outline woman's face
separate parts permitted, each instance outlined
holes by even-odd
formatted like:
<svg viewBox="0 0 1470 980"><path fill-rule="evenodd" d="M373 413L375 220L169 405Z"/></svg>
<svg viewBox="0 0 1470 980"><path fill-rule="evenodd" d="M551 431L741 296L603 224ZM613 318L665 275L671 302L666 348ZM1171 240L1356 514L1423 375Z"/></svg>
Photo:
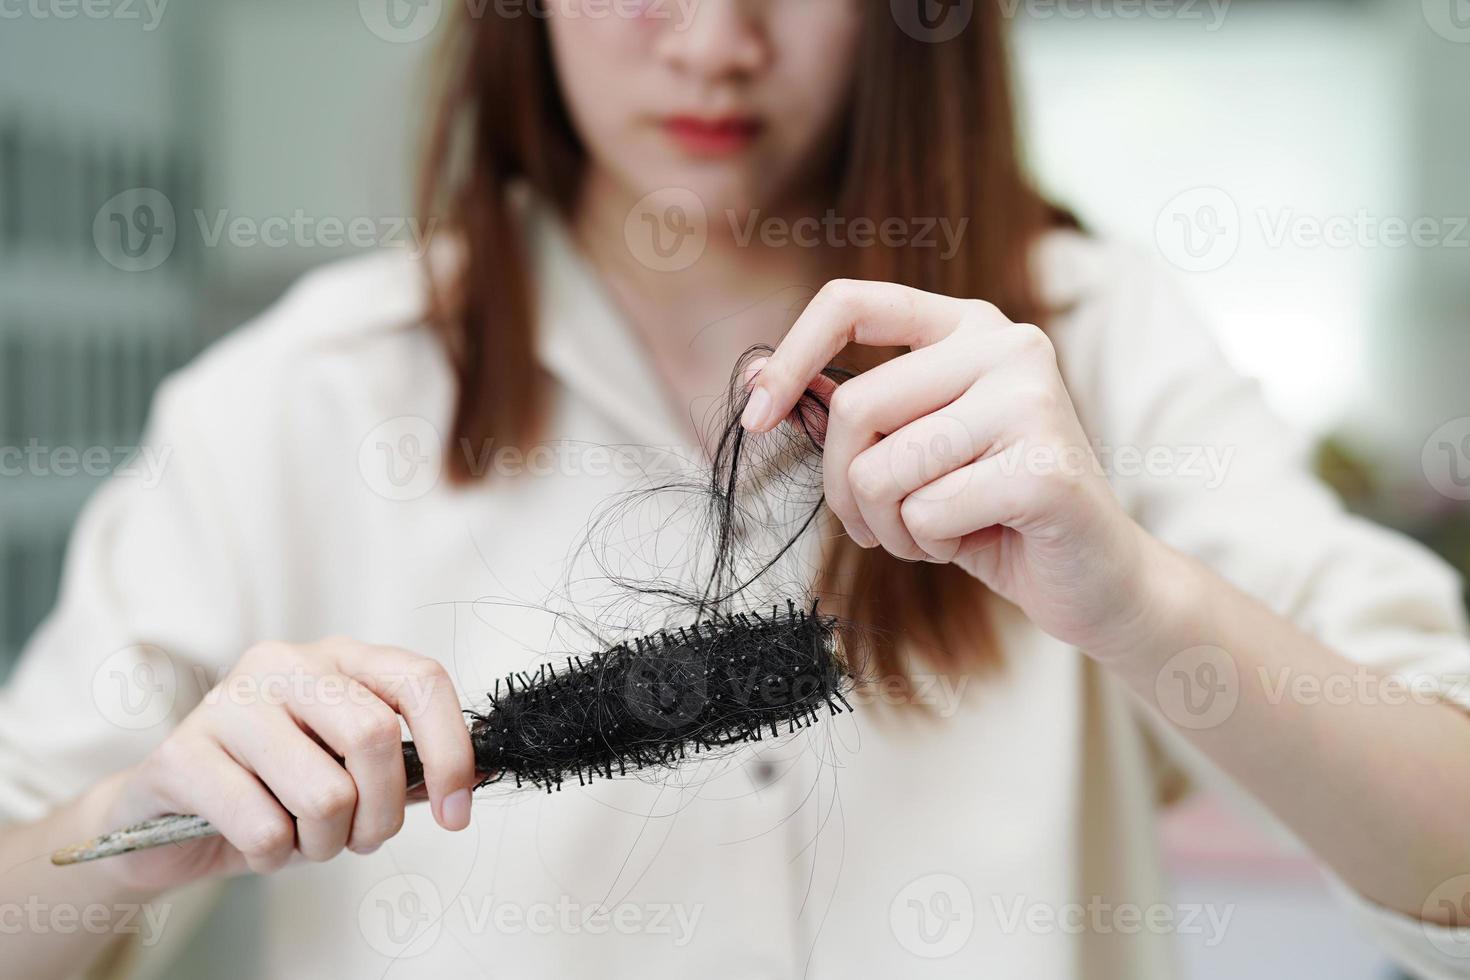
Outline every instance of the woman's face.
<svg viewBox="0 0 1470 980"><path fill-rule="evenodd" d="M632 199L666 188L685 188L699 195L710 215L766 207L811 190L806 184L821 165L845 113L854 72L861 17L860 0L550 0L549 29L562 94L594 167Z"/></svg>

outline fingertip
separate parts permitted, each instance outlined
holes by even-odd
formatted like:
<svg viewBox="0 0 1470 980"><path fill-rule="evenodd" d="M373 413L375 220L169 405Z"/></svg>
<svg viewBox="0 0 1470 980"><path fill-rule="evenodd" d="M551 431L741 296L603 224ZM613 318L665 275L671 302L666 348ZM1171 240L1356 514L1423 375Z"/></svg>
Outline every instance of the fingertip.
<svg viewBox="0 0 1470 980"><path fill-rule="evenodd" d="M441 803L439 809L438 821L446 830L457 831L463 830L469 826L471 815L471 794L468 789L462 788L446 796Z"/></svg>
<svg viewBox="0 0 1470 980"><path fill-rule="evenodd" d="M770 428L770 417L773 413L772 408L773 402L771 394L765 387L757 385L753 389L742 414L741 421L744 428L751 432L762 432Z"/></svg>
<svg viewBox="0 0 1470 980"><path fill-rule="evenodd" d="M870 550L876 547L879 543L877 538L864 522L858 520L847 525L848 536L861 548Z"/></svg>

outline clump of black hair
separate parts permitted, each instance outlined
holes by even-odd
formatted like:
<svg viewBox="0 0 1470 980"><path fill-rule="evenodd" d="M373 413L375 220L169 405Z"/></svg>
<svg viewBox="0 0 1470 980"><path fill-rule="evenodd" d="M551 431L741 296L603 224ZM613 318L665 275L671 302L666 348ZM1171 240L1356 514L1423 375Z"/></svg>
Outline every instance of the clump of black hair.
<svg viewBox="0 0 1470 980"><path fill-rule="evenodd" d="M576 601L578 608L597 610L586 622L574 622L596 646L612 645L608 633L632 635L648 631L648 619L656 617L666 627L794 599L798 605L808 605L815 569L803 566L799 545L819 530L824 506L821 451L828 413L827 401L812 388L805 391L784 423L771 432L753 435L739 421L749 396L743 380L749 363L772 350L762 344L748 349L736 364L726 396L717 407L706 442L710 447L708 463L700 466L669 452L655 455L642 487L610 498L590 519L587 533L567 566L589 559L597 573L576 583L594 590ZM823 375L837 382L850 377L850 373L831 367Z"/></svg>

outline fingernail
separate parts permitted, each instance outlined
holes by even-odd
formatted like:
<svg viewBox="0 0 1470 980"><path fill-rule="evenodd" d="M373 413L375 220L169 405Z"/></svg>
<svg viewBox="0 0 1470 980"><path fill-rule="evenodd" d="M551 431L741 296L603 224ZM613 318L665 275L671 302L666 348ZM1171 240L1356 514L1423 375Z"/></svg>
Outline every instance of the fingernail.
<svg viewBox="0 0 1470 980"><path fill-rule="evenodd" d="M856 524L848 528L849 537L862 548L871 549L878 544L876 537L865 524Z"/></svg>
<svg viewBox="0 0 1470 980"><path fill-rule="evenodd" d="M376 844L369 847L361 848L356 849L355 853L361 856L365 856L370 855L376 852L381 848L382 844Z"/></svg>
<svg viewBox="0 0 1470 980"><path fill-rule="evenodd" d="M752 392L742 416L742 424L746 429L754 431L764 429L766 422L771 410L772 399L768 391L762 387L755 387Z"/></svg>
<svg viewBox="0 0 1470 980"><path fill-rule="evenodd" d="M442 823L447 829L456 830L461 830L469 825L471 808L471 795L469 789L461 789L445 797L441 807Z"/></svg>
<svg viewBox="0 0 1470 980"><path fill-rule="evenodd" d="M760 357L750 363L745 370L742 382L742 388L749 388L760 372L768 362L769 359L765 357Z"/></svg>

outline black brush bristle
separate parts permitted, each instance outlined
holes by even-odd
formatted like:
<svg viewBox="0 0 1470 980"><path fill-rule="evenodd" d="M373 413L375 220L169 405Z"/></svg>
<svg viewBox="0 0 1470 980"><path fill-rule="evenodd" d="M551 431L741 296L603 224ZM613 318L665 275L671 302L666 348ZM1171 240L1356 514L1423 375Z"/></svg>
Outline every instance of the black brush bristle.
<svg viewBox="0 0 1470 980"><path fill-rule="evenodd" d="M852 679L839 657L838 620L789 604L770 613L712 617L687 629L660 632L585 658L568 658L561 672L546 664L537 674L513 673L492 695L489 711L473 716L472 735L478 767L489 783L511 780L553 790L575 775L580 784L652 767L672 767L692 753L793 732L815 721L824 707L832 715L849 706L843 695Z"/></svg>

